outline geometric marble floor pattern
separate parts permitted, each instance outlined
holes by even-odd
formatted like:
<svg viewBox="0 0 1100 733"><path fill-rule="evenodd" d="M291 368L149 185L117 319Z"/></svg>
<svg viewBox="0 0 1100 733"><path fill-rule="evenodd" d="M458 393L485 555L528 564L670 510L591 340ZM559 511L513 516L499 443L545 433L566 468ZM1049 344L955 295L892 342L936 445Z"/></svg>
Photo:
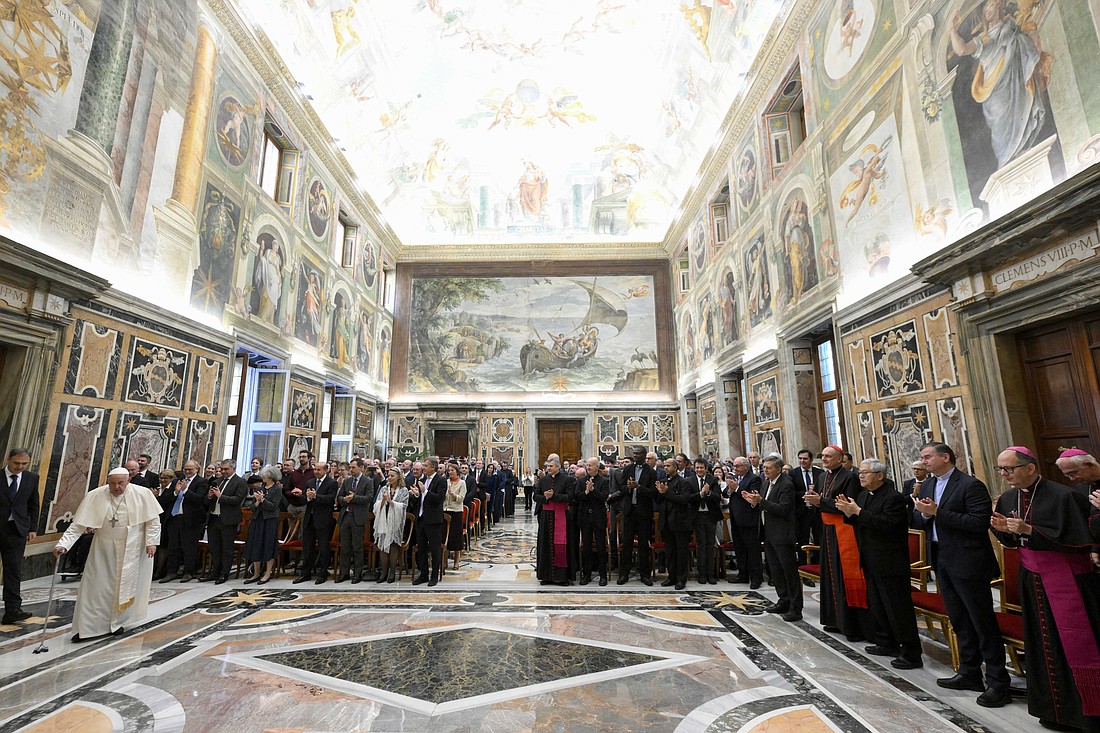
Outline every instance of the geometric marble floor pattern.
<svg viewBox="0 0 1100 733"><path fill-rule="evenodd" d="M974 705L972 694L937 689L933 679L950 674L945 647L925 639L925 669L900 673L822 630L813 617L817 604L813 589L807 589L807 620L790 625L761 610L775 595L766 586L757 593L740 584L695 585L680 593L640 585L543 588L534 580L531 562L535 526L528 514L500 523L434 589L410 585L408 577L396 584L293 586L286 578L264 586L189 584L154 585L149 619L120 636L78 645L69 641L75 584L60 585L62 604L55 603L45 654L32 655L41 625L0 629L0 731L279 731L649 731L774 733L828 731L1016 731L1039 729L1021 702L993 712ZM48 577L25 584L28 603L40 603L48 588Z"/></svg>

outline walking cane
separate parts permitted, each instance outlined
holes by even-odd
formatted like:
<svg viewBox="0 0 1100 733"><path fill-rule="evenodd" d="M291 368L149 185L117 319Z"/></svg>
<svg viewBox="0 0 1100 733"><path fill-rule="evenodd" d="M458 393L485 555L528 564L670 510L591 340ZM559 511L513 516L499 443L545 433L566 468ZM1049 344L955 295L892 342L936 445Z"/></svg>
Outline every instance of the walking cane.
<svg viewBox="0 0 1100 733"><path fill-rule="evenodd" d="M33 654L45 653L49 651L45 642L47 629L51 613L57 576L61 561L65 554L63 553L57 557L51 581L47 607L43 622L43 627L41 633L41 642L33 649Z"/></svg>

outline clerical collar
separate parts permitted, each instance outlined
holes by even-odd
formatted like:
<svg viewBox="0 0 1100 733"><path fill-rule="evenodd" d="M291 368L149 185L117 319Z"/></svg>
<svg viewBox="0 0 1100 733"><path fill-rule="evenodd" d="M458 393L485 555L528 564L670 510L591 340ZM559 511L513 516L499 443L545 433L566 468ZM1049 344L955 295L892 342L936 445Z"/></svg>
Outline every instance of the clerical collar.
<svg viewBox="0 0 1100 733"><path fill-rule="evenodd" d="M1042 478L1040 474L1036 479L1037 480L1027 487L1019 487L1019 491L1026 493L1030 493Z"/></svg>

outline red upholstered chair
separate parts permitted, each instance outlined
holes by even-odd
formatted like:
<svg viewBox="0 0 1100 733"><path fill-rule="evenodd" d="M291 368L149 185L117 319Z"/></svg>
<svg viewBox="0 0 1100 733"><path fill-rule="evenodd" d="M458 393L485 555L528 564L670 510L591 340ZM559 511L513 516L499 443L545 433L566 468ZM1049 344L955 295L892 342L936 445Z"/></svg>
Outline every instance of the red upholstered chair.
<svg viewBox="0 0 1100 733"><path fill-rule="evenodd" d="M1010 548L997 545L997 554L1001 570L1001 577L991 582L991 586L999 588L1001 611L996 613L999 629L1003 638L1010 661L1018 674L1023 674L1019 655L1024 649L1023 626L1019 572L1019 552L1017 548Z"/></svg>
<svg viewBox="0 0 1100 733"><path fill-rule="evenodd" d="M367 524L365 525L362 543L364 555L364 570L372 570L377 567L376 560L376 548L373 534L374 512L369 512L368 517Z"/></svg>
<svg viewBox="0 0 1100 733"><path fill-rule="evenodd" d="M912 584L921 591L927 591L928 582L932 569L928 562L927 553L926 534L924 530L914 529L909 529L908 539L909 543L909 554Z"/></svg>
<svg viewBox="0 0 1100 733"><path fill-rule="evenodd" d="M937 630L937 623L939 627L939 633L948 647L951 657L953 669L957 670L959 666L959 653L957 640L950 622L942 596L937 592L922 591L915 588L912 591L912 599L916 613L924 619L932 639L938 639Z"/></svg>
<svg viewBox="0 0 1100 733"><path fill-rule="evenodd" d="M295 551L300 553L303 545L300 536L300 528L303 515L292 515L288 512L281 512L279 520L278 547L278 565L279 575L283 573L286 558L289 553Z"/></svg>
<svg viewBox="0 0 1100 733"><path fill-rule="evenodd" d="M820 582L820 563L809 564L810 552L817 552L820 558L820 548L818 545L802 545L799 550L805 554L806 564L800 564L798 568L798 573L801 578L816 583Z"/></svg>

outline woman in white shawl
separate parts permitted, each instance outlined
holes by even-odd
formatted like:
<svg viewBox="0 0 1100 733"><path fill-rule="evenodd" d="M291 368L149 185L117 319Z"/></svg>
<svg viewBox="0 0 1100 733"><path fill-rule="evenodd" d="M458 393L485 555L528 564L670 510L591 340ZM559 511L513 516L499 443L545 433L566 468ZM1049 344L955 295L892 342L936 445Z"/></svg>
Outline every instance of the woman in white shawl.
<svg viewBox="0 0 1100 733"><path fill-rule="evenodd" d="M375 542L380 554L380 571L376 582L394 582L399 559L408 502L408 492L403 475L398 468L390 468L387 474L387 482L377 491L377 498L374 504L374 528Z"/></svg>

